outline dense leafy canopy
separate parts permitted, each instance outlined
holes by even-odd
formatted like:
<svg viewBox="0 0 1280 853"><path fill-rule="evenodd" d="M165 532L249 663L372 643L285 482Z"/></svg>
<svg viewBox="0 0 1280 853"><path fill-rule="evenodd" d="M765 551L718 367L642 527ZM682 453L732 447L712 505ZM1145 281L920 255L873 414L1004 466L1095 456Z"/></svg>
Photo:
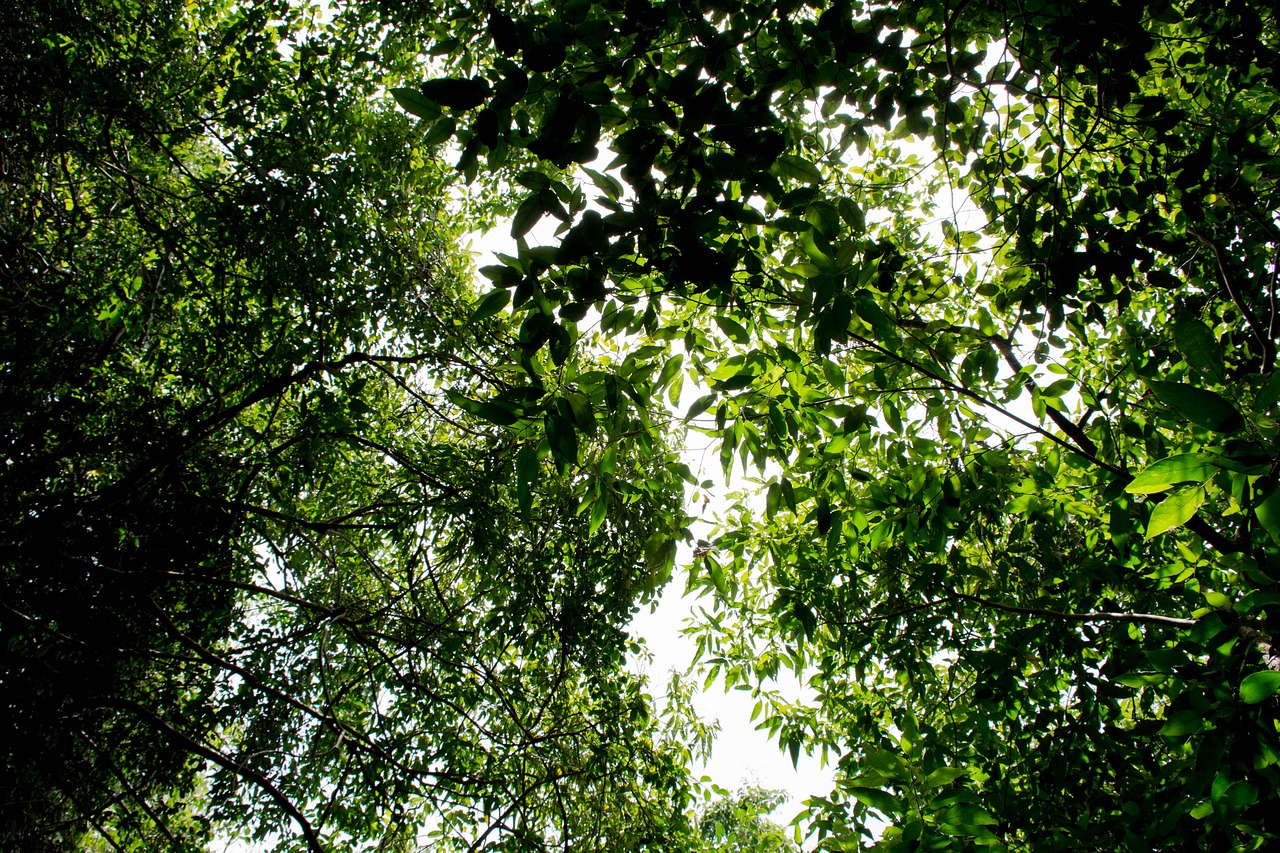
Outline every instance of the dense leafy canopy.
<svg viewBox="0 0 1280 853"><path fill-rule="evenodd" d="M0 846L11 849L199 847L211 831L278 840L290 850L375 842L399 850L430 834L441 847L608 846L603 839L630 838L638 849L684 830L686 742L657 728L642 682L624 670L626 620L667 569L666 541L683 522L660 431L613 381L593 399L550 376L535 389L508 359L512 331L474 296L443 209L443 174L416 124L376 97L378 27L354 17L324 25L291 4L190 8L109 2L85 12L73 5L6 10L4 121L3 443L3 706ZM491 394L522 409L499 427L484 419ZM573 358L563 376L590 376L595 365Z"/></svg>
<svg viewBox="0 0 1280 853"><path fill-rule="evenodd" d="M5 774L53 774L45 801L5 803L6 833L95 819L101 836L175 832L160 807L234 823L248 802L250 831L285 831L284 845L372 840L411 847L427 831L443 846L786 849L756 818L770 799L760 791L689 816L679 701L661 725L622 664L630 609L666 582L685 523L664 416L715 439L726 479L746 478L687 572L704 605L693 631L705 677L752 693L761 724L788 753L817 752L839 766L835 788L810 799L801 826L822 849L1265 849L1277 836L1280 567L1276 354L1280 187L1280 27L1269 5L1213 0L863 3L609 0L440 5L388 1L320 24L284 4L180 13L105 2L93 15L5 29L15 70L5 82L5 426L5 687L39 697L4 720L36 749L59 749L52 771L11 750ZM450 160L466 214L483 222L509 214L518 249L483 271L494 287L475 301L464 286L439 206L448 178L431 151ZM808 684L809 701L785 701L774 685L785 668ZM533 245L541 221L555 221L554 245Z"/></svg>
<svg viewBox="0 0 1280 853"><path fill-rule="evenodd" d="M837 790L812 802L809 827L833 850L863 844L873 812L890 821L881 849L1021 845L1042 849L1266 846L1275 835L1277 658L1271 648L1280 578L1275 401L1277 202L1277 26L1273 8L1240 2L825 3L582 1L454 11L441 44L440 71L399 102L457 145L466 179L522 167L512 233L521 237L543 215L561 220L555 248L526 247L487 274L512 293L524 360L532 375L596 333L639 338L644 360L620 370L674 401L686 376L706 386L684 420L718 439L726 475L741 468L764 486L763 506L744 492L689 580L714 597L696 631L709 674L758 692L762 722L784 748L839 757ZM789 665L816 691L814 703L784 704L769 685Z"/></svg>

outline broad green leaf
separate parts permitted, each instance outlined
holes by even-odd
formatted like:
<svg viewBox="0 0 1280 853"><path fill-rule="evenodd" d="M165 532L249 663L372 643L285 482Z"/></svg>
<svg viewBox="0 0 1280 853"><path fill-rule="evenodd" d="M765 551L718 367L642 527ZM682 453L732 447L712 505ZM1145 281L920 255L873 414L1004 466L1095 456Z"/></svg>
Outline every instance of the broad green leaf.
<svg viewBox="0 0 1280 853"><path fill-rule="evenodd" d="M884 341L897 342L897 328L894 322L871 296L865 292L856 293L853 304L857 315L875 330L877 337Z"/></svg>
<svg viewBox="0 0 1280 853"><path fill-rule="evenodd" d="M1184 384L1165 381L1149 381L1149 386L1158 399L1191 423L1215 432L1229 433L1238 431L1244 427L1244 419L1230 402L1214 392Z"/></svg>
<svg viewBox="0 0 1280 853"><path fill-rule="evenodd" d="M544 417L544 426L553 457L560 463L566 465L573 465L577 463L579 443L578 435L573 420L558 412L549 412Z"/></svg>
<svg viewBox="0 0 1280 853"><path fill-rule="evenodd" d="M866 228L864 212L857 203L846 197L840 197L838 204L838 210L842 219L847 223L854 233L862 233Z"/></svg>
<svg viewBox="0 0 1280 853"><path fill-rule="evenodd" d="M728 589L725 571L713 557L709 556L704 558L707 562L710 578L714 587L721 596L728 596Z"/></svg>
<svg viewBox="0 0 1280 853"><path fill-rule="evenodd" d="M1216 382L1224 382L1226 378L1222 358L1222 348L1207 326L1189 314L1184 314L1179 316L1174 325L1175 343L1191 367L1206 374Z"/></svg>
<svg viewBox="0 0 1280 853"><path fill-rule="evenodd" d="M1145 539L1149 540L1160 534L1184 524L1193 517L1205 499L1205 490L1201 487L1185 488L1168 496L1152 510L1147 529Z"/></svg>
<svg viewBox="0 0 1280 853"><path fill-rule="evenodd" d="M1075 385L1075 381L1068 378L1055 381L1040 390L1040 394L1049 398L1057 398L1062 396L1072 389Z"/></svg>
<svg viewBox="0 0 1280 853"><path fill-rule="evenodd" d="M523 171L517 176L516 181L522 186L532 191L536 194L548 189L552 186L552 179L544 173L535 169L528 169Z"/></svg>
<svg viewBox="0 0 1280 853"><path fill-rule="evenodd" d="M1242 682L1239 689L1239 695L1244 702L1250 704L1260 703L1280 690L1280 671L1267 670L1250 674Z"/></svg>
<svg viewBox="0 0 1280 853"><path fill-rule="evenodd" d="M1243 597L1236 605L1235 611L1243 615L1259 609L1280 605L1280 592L1260 590L1254 590Z"/></svg>
<svg viewBox="0 0 1280 853"><path fill-rule="evenodd" d="M423 144L430 147L442 144L453 137L457 128L456 122L451 116L440 116L433 124L423 139Z"/></svg>
<svg viewBox="0 0 1280 853"><path fill-rule="evenodd" d="M1139 494L1150 494L1164 491L1175 485L1187 482L1203 482L1219 469L1213 458L1204 454L1193 453L1173 456L1155 462L1136 475L1125 488L1127 492Z"/></svg>
<svg viewBox="0 0 1280 853"><path fill-rule="evenodd" d="M878 810L888 816L892 816L901 812L902 808L899 798L888 792L879 789L861 786L856 786L849 789L849 793L864 804Z"/></svg>
<svg viewBox="0 0 1280 853"><path fill-rule="evenodd" d="M592 180L595 185L604 192L609 199L616 201L623 197L624 189L621 183L616 179L609 175L584 167L583 170Z"/></svg>
<svg viewBox="0 0 1280 853"><path fill-rule="evenodd" d="M1215 810L1219 812L1224 819L1231 820L1241 811L1257 802L1258 790L1256 786L1245 780L1238 780L1221 789L1215 784L1213 791L1213 803Z"/></svg>
<svg viewBox="0 0 1280 853"><path fill-rule="evenodd" d="M1253 410L1258 413L1265 413L1280 397L1280 371L1273 371L1256 394L1253 403Z"/></svg>
<svg viewBox="0 0 1280 853"><path fill-rule="evenodd" d="M948 807L941 817L942 822L958 827L970 827L992 825L998 825L998 820L978 804L961 802Z"/></svg>
<svg viewBox="0 0 1280 853"><path fill-rule="evenodd" d="M510 291L506 289L491 291L483 297L477 305L469 321L472 324L480 322L501 312L510 302Z"/></svg>
<svg viewBox="0 0 1280 853"><path fill-rule="evenodd" d="M608 505L608 499L607 492L602 488L600 493L591 504L589 519L589 535L594 535L603 523L607 515Z"/></svg>
<svg viewBox="0 0 1280 853"><path fill-rule="evenodd" d="M948 784L956 779L961 778L968 775L968 770L964 768L944 767L935 770L929 774L924 781L925 787L937 787Z"/></svg>
<svg viewBox="0 0 1280 853"><path fill-rule="evenodd" d="M533 501L533 488L538 479L540 466L539 465L537 447L531 443L526 443L521 446L516 459L517 487L517 496L518 504L521 515L526 521L530 519Z"/></svg>
<svg viewBox="0 0 1280 853"><path fill-rule="evenodd" d="M690 407L683 419L687 423L705 412L713 405L718 398L718 394L712 393L698 398Z"/></svg>
<svg viewBox="0 0 1280 853"><path fill-rule="evenodd" d="M1280 542L1280 489L1273 488L1270 494L1257 505L1254 511L1259 522L1276 542Z"/></svg>
<svg viewBox="0 0 1280 853"><path fill-rule="evenodd" d="M655 532L649 536L644 545L645 562L646 568L650 573L662 574L667 566L676 547L676 543L663 532Z"/></svg>
<svg viewBox="0 0 1280 853"><path fill-rule="evenodd" d="M442 115L439 105L426 97L420 92L414 89L405 87L392 88L390 92L400 107L411 114L423 119L434 119Z"/></svg>
<svg viewBox="0 0 1280 853"><path fill-rule="evenodd" d="M460 409L464 411L500 426L509 426L515 424L519 418L517 414L505 405L499 402L482 401L471 399L456 391L449 389L445 393L449 400Z"/></svg>
<svg viewBox="0 0 1280 853"><path fill-rule="evenodd" d="M1203 719L1200 713L1193 710L1182 710L1170 716L1158 733L1168 737L1181 737L1199 731L1203 726Z"/></svg>
<svg viewBox="0 0 1280 853"><path fill-rule="evenodd" d="M517 238L525 236L536 224L545 212L543 207L540 193L535 192L524 199L517 208L512 220L511 231L512 236Z"/></svg>
<svg viewBox="0 0 1280 853"><path fill-rule="evenodd" d="M750 336L745 327L733 319L722 314L715 315L715 321L717 325L734 343L745 344L749 342Z"/></svg>
<svg viewBox="0 0 1280 853"><path fill-rule="evenodd" d="M1112 543L1118 550L1123 551L1127 545L1128 538L1133 529L1133 522L1130 501L1125 499L1117 499L1111 505L1108 516L1108 530Z"/></svg>
<svg viewBox="0 0 1280 853"><path fill-rule="evenodd" d="M1115 678L1116 683L1135 688L1159 685L1168 679L1167 675L1160 673L1129 673Z"/></svg>
<svg viewBox="0 0 1280 853"><path fill-rule="evenodd" d="M658 377L654 383L654 389L660 389L666 387L680 371L684 363L684 355L679 353L667 359Z"/></svg>
<svg viewBox="0 0 1280 853"><path fill-rule="evenodd" d="M822 174L814 164L799 156L790 154L782 154L778 158L773 167L774 172L780 176L789 178L798 181L811 184L819 184L823 182Z"/></svg>
<svg viewBox="0 0 1280 853"><path fill-rule="evenodd" d="M420 84L421 95L446 108L464 111L473 109L483 104L490 93L489 83L479 76L470 78L442 78L426 81Z"/></svg>

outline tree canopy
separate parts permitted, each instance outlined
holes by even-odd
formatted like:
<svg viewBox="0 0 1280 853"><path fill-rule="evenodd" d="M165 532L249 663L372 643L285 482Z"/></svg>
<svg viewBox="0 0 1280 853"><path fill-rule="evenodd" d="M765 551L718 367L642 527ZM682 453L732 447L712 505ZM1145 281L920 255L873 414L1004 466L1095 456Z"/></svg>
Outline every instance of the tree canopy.
<svg viewBox="0 0 1280 853"><path fill-rule="evenodd" d="M642 683L622 666L630 642L622 629L666 554L655 547L683 522L662 433L613 383L601 388L599 405L557 381L533 388L507 355L511 330L475 297L444 203L443 174L416 124L377 99L376 26L358 17L327 23L290 4L195 8L114 3L14 10L6 34L4 257L4 577L3 846L14 849L198 848L213 830L315 851L371 842L395 850L438 835L438 847L602 846L604 838L631 838L638 849L682 830L687 744L656 727ZM548 409L550 444L538 415L491 424L489 394ZM587 355L565 367L589 375Z"/></svg>
<svg viewBox="0 0 1280 853"><path fill-rule="evenodd" d="M576 0L449 4L384 2L322 19L298 6L152 7L105 0L98 7L19 10L5 37L4 334L5 689L19 696L3 722L33 753L6 752L7 789L50 792L4 802L6 838L154 837L199 843L203 819L313 850L336 844L649 849L786 849L754 820L768 794L721 802L740 836L689 810L688 743L703 732L676 701L663 719L625 666L627 618L673 576L677 542L690 535L680 484L696 480L673 453L686 428L714 439L725 479L742 483L680 577L702 602L692 631L706 683L744 689L781 750L819 754L838 768L835 789L811 797L798 826L817 849L1266 849L1277 837L1280 545L1276 283L1280 273L1280 30L1273 7L1239 0L1038 0L1028 3ZM453 218L509 223L518 248L483 270L489 290L471 291ZM785 668L809 687L809 701L785 701L774 686ZM550 246L533 243L541 220L556 224Z"/></svg>

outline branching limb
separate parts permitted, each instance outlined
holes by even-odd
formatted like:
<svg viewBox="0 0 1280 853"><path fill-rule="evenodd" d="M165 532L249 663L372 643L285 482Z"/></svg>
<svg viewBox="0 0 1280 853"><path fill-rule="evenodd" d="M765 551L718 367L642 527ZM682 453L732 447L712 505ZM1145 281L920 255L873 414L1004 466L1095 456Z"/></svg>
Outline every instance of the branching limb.
<svg viewBox="0 0 1280 853"><path fill-rule="evenodd" d="M326 853L326 849L317 831L291 800L286 796L266 777L252 768L239 764L218 750L196 740L177 729L148 709L130 700L111 698L104 700L105 704L129 711L167 736L182 748L211 762L224 769L253 783L265 792L300 828L309 850L313 853Z"/></svg>

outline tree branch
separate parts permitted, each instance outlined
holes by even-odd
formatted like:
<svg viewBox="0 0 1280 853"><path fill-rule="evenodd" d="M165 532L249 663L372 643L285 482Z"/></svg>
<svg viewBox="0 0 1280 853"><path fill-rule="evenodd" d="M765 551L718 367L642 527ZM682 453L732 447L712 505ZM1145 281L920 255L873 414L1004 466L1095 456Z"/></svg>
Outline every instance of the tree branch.
<svg viewBox="0 0 1280 853"><path fill-rule="evenodd" d="M1212 250L1221 281L1228 294L1245 319L1262 350L1263 362L1262 373L1269 373L1275 360L1275 350L1274 345L1263 325L1252 309L1244 300L1243 296L1228 273L1222 251L1216 242L1194 227L1188 227L1189 232Z"/></svg>
<svg viewBox="0 0 1280 853"><path fill-rule="evenodd" d="M311 853L327 853L317 832L300 810L267 778L253 769L237 763L219 751L186 735L148 709L130 700L107 697L102 700L104 704L129 711L168 736L184 749L205 759L234 774L252 782L260 788L286 812L299 826Z"/></svg>
<svg viewBox="0 0 1280 853"><path fill-rule="evenodd" d="M952 594L887 614L882 614L851 621L831 620L833 624L852 627L879 621L885 621L923 610L959 601L966 601L1000 611L1026 615L1038 616L1072 622L1108 622L1162 625L1186 629L1193 627L1198 620L1154 614L1107 612L1099 611L1076 613L1005 604L976 596L962 593Z"/></svg>

